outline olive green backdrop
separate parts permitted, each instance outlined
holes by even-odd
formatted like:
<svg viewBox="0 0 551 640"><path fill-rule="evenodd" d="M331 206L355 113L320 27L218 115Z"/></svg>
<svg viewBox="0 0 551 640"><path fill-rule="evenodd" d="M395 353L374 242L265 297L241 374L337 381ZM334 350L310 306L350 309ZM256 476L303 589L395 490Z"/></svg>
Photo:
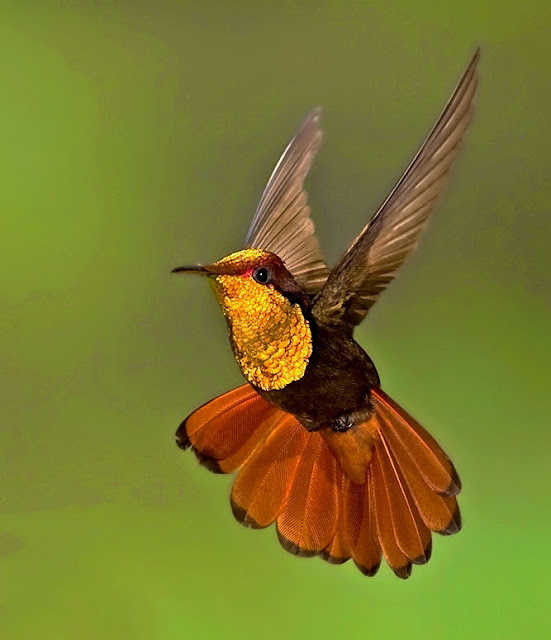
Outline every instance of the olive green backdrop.
<svg viewBox="0 0 551 640"><path fill-rule="evenodd" d="M551 520L549 499L551 311L550 273L551 5L537 0L448 3L418 2L122 2L0 2L0 363L0 636L11 639L352 638L543 638L548 625ZM215 299L204 280L171 276L170 269L182 263L213 260L239 248L259 196L274 163L304 114L322 104L326 140L308 183L317 226L328 257L334 262L392 186L434 121L478 43L483 50L476 119L422 246L356 334L378 365L385 388L435 434L455 460L463 480L464 531L453 538L436 538L432 561L403 583L384 566L374 579L365 578L349 563L340 567L288 555L279 547L273 529L252 532L235 524L227 501L232 478L211 475L174 445L173 432L186 414L215 395L241 383Z"/></svg>

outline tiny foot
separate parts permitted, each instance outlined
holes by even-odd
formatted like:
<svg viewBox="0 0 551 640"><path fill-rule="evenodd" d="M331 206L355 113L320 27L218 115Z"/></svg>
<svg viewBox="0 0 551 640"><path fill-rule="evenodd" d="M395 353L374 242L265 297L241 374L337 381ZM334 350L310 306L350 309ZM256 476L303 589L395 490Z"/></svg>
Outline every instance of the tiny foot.
<svg viewBox="0 0 551 640"><path fill-rule="evenodd" d="M332 429L337 432L345 432L353 426L353 422L350 416L346 415L341 416L332 423Z"/></svg>

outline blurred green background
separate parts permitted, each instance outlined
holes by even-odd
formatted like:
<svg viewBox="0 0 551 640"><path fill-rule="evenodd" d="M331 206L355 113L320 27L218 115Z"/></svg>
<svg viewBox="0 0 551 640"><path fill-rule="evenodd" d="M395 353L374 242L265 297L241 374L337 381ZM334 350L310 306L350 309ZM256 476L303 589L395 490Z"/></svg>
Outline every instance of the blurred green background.
<svg viewBox="0 0 551 640"><path fill-rule="evenodd" d="M0 341L2 425L0 435L0 636L12 639L345 638L543 638L548 632L551 517L549 496L551 313L550 150L551 146L550 3L497 2L231 2L45 2L0 3L0 167L3 185L0 194ZM463 479L464 532L450 539L436 538L432 561L403 583L384 566L375 579L364 578L351 563L338 567L285 554L271 529L253 532L235 524L227 501L232 478L211 475L174 445L173 434L180 421L199 404L242 382L229 348L223 318L205 281L170 277L171 268L182 263L213 260L239 248L263 186L277 158L307 110L323 105L325 142L308 183L321 242L333 263L389 190L434 121L478 43L483 51L476 119L421 248L356 334L377 363L386 390L427 426L451 454Z"/></svg>

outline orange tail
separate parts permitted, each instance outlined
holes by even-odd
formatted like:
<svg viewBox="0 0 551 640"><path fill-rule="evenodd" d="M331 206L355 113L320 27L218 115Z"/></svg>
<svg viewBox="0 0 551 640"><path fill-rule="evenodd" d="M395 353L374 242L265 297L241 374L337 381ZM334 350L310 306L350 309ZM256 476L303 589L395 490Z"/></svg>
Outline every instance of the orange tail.
<svg viewBox="0 0 551 640"><path fill-rule="evenodd" d="M177 443L183 448L191 447L203 465L219 474L239 470L232 491L231 499L234 516L246 526L261 528L276 522L279 540L286 550L301 556L321 555L325 560L337 564L352 558L364 575L375 575L383 555L395 574L404 579L410 576L412 564L426 564L431 554L431 531L449 535L460 531L461 519L455 496L460 492L460 482L452 463L433 438L379 388L371 390L375 413L369 421L342 433L326 429L310 433L292 416L278 409L260 397L248 384L229 392L204 405L184 421L177 432Z"/></svg>

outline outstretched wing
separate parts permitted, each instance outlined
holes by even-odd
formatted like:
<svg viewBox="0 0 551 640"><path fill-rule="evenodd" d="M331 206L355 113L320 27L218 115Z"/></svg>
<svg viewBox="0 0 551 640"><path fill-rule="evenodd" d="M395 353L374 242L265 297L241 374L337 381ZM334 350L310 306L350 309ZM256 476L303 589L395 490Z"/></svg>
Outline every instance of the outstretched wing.
<svg viewBox="0 0 551 640"><path fill-rule="evenodd" d="M479 55L478 49L436 124L407 169L385 201L330 274L324 286L314 300L312 311L318 321L325 324L345 323L351 325L359 324L382 292L393 279L407 256L416 245L424 229L435 200L442 190L450 167L472 116L472 103L477 84L477 66Z"/></svg>
<svg viewBox="0 0 551 640"><path fill-rule="evenodd" d="M245 240L245 247L260 249L273 252L281 258L290 272L307 293L317 293L327 278L329 271L323 257L311 218L307 194L303 186L304 181L321 142L322 134L319 126L320 114L319 109L314 111L305 119L296 135L288 145L276 166L263 193Z"/></svg>

